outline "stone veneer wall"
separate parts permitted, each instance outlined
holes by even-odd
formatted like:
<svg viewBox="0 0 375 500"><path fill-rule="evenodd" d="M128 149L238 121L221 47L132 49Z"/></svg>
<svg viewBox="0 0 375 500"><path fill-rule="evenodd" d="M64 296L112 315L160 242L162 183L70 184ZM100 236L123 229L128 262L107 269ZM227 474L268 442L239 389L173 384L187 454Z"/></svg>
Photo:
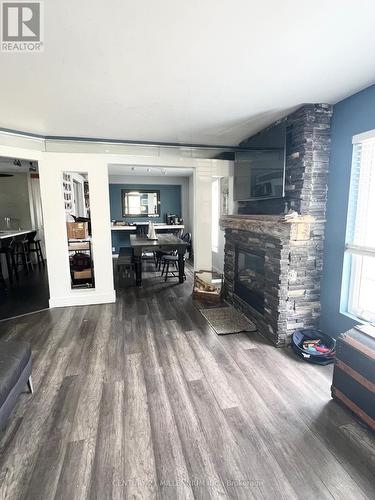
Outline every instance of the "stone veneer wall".
<svg viewBox="0 0 375 500"><path fill-rule="evenodd" d="M320 314L320 282L323 265L323 251L330 145L330 125L332 113L332 106L325 104L308 104L249 139L240 144L249 147L261 143L262 135L284 120L287 132L286 155L285 198L277 200L266 200L239 202L238 214L280 214L287 210L291 209L303 216L311 216L315 219L309 226L309 237L304 241L288 241L288 235L284 232L281 238L274 237L266 226L259 231L233 229L226 225L225 263L225 290L227 298L234 303L257 322L259 330L278 346L290 344L290 336L297 327L318 326ZM264 245L268 252L267 310L263 318L233 293L234 252L235 244L244 243L244 239L255 246Z"/></svg>
<svg viewBox="0 0 375 500"><path fill-rule="evenodd" d="M312 215L319 221L324 221L325 217L327 191L330 145L330 125L332 114L332 106L325 104L308 104L250 138L239 145L245 147L259 147L262 143L262 136L266 136L269 131L282 122L286 122L286 131L287 135L286 146L285 198L270 200L264 200L239 202L238 214L280 214L287 210L292 209L303 215Z"/></svg>

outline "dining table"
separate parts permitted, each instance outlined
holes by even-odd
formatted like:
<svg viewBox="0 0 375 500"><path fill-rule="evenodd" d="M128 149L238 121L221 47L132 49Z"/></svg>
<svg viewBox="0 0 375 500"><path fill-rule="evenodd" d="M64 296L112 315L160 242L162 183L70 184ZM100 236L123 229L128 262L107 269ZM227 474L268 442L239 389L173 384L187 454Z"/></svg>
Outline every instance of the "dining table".
<svg viewBox="0 0 375 500"><path fill-rule="evenodd" d="M159 234L157 239L149 239L144 236L130 234L130 245L133 251L134 263L135 267L136 283L137 287L142 285L142 254L147 251L162 251L169 252L175 250L178 256L178 271L179 283L184 283L184 264L185 262L184 257L188 244L173 234Z"/></svg>

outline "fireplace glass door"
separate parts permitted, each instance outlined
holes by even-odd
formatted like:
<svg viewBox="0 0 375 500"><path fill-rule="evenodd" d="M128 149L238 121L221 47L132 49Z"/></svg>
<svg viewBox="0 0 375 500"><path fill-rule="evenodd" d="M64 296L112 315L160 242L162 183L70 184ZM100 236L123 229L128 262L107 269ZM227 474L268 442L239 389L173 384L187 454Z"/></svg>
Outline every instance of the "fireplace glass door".
<svg viewBox="0 0 375 500"><path fill-rule="evenodd" d="M237 247L236 252L235 285L234 291L237 295L255 309L261 313L264 313L264 298L265 276L265 261L264 254L260 253L254 253Z"/></svg>

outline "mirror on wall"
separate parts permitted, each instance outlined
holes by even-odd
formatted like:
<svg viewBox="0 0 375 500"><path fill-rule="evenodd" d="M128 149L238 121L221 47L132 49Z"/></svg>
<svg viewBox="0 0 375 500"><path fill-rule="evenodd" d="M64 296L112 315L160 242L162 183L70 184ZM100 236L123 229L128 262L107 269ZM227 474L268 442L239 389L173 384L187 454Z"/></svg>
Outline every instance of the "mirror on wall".
<svg viewBox="0 0 375 500"><path fill-rule="evenodd" d="M160 217L160 190L141 190L121 189L122 203L122 213L123 217Z"/></svg>
<svg viewBox="0 0 375 500"><path fill-rule="evenodd" d="M80 172L64 172L62 181L68 245L71 285L72 289L81 288L95 288L94 271L93 250L91 234L90 197L88 174Z"/></svg>

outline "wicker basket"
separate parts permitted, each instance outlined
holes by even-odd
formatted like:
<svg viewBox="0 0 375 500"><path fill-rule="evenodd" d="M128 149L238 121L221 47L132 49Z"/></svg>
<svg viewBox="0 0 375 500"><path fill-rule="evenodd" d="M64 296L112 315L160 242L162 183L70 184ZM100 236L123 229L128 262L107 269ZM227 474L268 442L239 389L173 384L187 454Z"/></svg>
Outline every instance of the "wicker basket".
<svg viewBox="0 0 375 500"><path fill-rule="evenodd" d="M200 270L194 272L194 280L193 291L192 295L193 299L203 303L207 305L214 305L222 302L223 276L221 274L219 278L220 282L220 287L206 281L202 278L201 274L210 274L213 279L214 273L211 271Z"/></svg>

